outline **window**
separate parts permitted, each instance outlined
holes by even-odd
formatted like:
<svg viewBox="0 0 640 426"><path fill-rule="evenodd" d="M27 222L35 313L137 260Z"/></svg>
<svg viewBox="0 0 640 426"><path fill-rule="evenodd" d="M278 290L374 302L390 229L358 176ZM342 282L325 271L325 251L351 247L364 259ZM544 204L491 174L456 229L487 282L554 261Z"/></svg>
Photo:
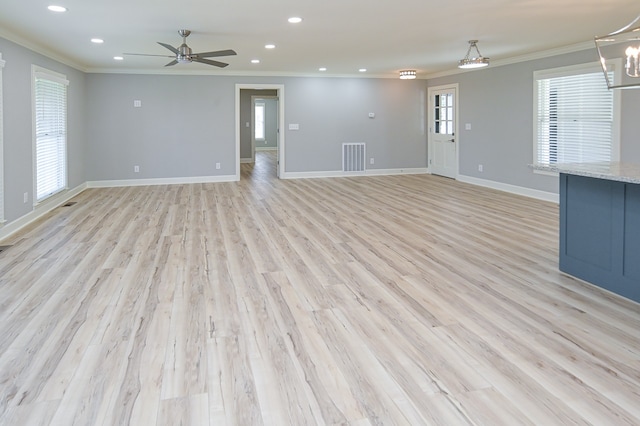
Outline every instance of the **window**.
<svg viewBox="0 0 640 426"><path fill-rule="evenodd" d="M617 111L617 92L608 89L599 64L582 65L535 72L534 112L535 116L534 129L534 163L551 165L560 163L615 161L619 159L618 125L619 115ZM609 77L614 79L614 71Z"/></svg>
<svg viewBox="0 0 640 426"><path fill-rule="evenodd" d="M436 134L440 134L453 135L453 95L449 92L444 94L436 94L435 97L434 120L434 128Z"/></svg>
<svg viewBox="0 0 640 426"><path fill-rule="evenodd" d="M3 85L2 80L2 71L5 63L2 59L2 55L0 53L0 224L5 221L4 216L4 201L3 166L4 163L3 158L3 96L2 89Z"/></svg>
<svg viewBox="0 0 640 426"><path fill-rule="evenodd" d="M66 159L67 125L66 121L67 109L67 90L68 82L65 76L34 66L33 70L34 96L35 159L35 200L39 202L56 193L66 189L67 182Z"/></svg>
<svg viewBox="0 0 640 426"><path fill-rule="evenodd" d="M261 102L255 102L255 140L265 140L265 103Z"/></svg>

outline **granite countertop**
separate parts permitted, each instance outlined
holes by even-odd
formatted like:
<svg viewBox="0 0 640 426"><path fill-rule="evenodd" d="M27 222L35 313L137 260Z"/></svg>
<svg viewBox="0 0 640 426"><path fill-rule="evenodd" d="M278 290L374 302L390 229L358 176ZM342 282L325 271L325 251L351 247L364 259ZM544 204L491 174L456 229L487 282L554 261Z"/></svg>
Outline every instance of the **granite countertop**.
<svg viewBox="0 0 640 426"><path fill-rule="evenodd" d="M531 165L532 169L536 170L576 175L623 182L640 184L640 164L620 162L598 162L596 163L570 163L551 165Z"/></svg>

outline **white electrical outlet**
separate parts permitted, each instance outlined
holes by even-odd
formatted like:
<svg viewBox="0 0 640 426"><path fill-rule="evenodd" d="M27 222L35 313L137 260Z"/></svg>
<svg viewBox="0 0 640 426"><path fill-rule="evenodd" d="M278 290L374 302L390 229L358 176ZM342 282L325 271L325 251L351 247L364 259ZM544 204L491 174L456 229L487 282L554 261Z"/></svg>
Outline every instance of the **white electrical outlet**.
<svg viewBox="0 0 640 426"><path fill-rule="evenodd" d="M139 173L140 170L138 165L135 165L134 167L134 171L135 173Z"/></svg>
<svg viewBox="0 0 640 426"><path fill-rule="evenodd" d="M134 107L139 108L141 107L141 100L134 100Z"/></svg>
<svg viewBox="0 0 640 426"><path fill-rule="evenodd" d="M483 165L481 164L478 165L478 170L479 172L483 172Z"/></svg>
<svg viewBox="0 0 640 426"><path fill-rule="evenodd" d="M25 192L23 195L23 199L24 203L27 203L28 202L28 198L29 198L28 192Z"/></svg>
<svg viewBox="0 0 640 426"><path fill-rule="evenodd" d="M373 165L375 160L374 159L372 156L370 159L370 164Z"/></svg>
<svg viewBox="0 0 640 426"><path fill-rule="evenodd" d="M221 164L220 163L216 163L216 169L220 169L221 168Z"/></svg>

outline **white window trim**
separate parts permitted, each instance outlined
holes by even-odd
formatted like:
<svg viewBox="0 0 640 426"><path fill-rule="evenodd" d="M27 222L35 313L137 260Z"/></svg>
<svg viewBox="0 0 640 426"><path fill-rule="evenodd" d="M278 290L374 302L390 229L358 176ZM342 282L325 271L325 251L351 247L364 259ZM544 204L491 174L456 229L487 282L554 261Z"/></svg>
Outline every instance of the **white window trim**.
<svg viewBox="0 0 640 426"><path fill-rule="evenodd" d="M568 66L534 71L533 82L533 159L532 163L535 164L537 160L538 148L538 130L537 125L538 115L538 92L537 81L543 79L573 75L583 73L602 72L602 65L598 62L579 64ZM620 161L621 98L619 90L613 90L613 114L612 133L611 162ZM622 62L621 58L607 61L608 68L614 72L615 81L620 81L621 77ZM557 176L559 173L534 169L533 172L539 174ZM603 75L603 85L606 85L606 81Z"/></svg>
<svg viewBox="0 0 640 426"><path fill-rule="evenodd" d="M45 78L68 86L69 82L65 75L47 69L36 65L32 65L32 76L31 80L32 92L32 175L33 182L32 193L33 206L35 207L49 199L52 196L68 189L68 150L65 146L65 184L63 189L41 200L37 200L37 158L36 154L37 150L36 117L36 78ZM67 100L67 116L68 114L68 98ZM68 124L67 126L67 134L68 132Z"/></svg>
<svg viewBox="0 0 640 426"><path fill-rule="evenodd" d="M0 225L5 223L4 204L4 172L3 168L4 162L4 154L3 137L4 133L3 126L3 79L2 81L3 69L6 62L2 59L2 55L0 52Z"/></svg>

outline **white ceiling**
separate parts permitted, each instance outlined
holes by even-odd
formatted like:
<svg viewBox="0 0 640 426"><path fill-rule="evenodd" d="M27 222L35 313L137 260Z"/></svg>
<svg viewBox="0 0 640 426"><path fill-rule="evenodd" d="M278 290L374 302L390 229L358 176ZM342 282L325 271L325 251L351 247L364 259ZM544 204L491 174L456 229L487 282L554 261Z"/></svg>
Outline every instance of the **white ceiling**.
<svg viewBox="0 0 640 426"><path fill-rule="evenodd" d="M367 68L367 75L396 76L401 69L417 69L419 78L455 69L458 60L466 54L469 39L479 39L480 52L494 62L532 53L592 42L594 36L607 34L628 24L640 11L638 0L455 0L443 1L421 0L275 0L271 1L243 0L3 0L0 4L0 35L88 72L189 72L237 75L319 75L318 67L327 67L327 75L359 75L358 68ZM193 31L187 42L194 52L234 49L239 55L216 59L231 64L224 70L196 63L163 68L170 58L127 56L123 62L114 61L113 56L128 52L155 54L172 54L155 42L160 41L177 47L182 42L177 32L181 28ZM47 11L48 4L58 4L69 8L63 15ZM286 21L291 16L303 17L302 23L293 25ZM97 46L89 41L93 37L103 38L105 43ZM276 44L274 51L263 48L266 43ZM261 60L260 64L250 64L253 58Z"/></svg>

